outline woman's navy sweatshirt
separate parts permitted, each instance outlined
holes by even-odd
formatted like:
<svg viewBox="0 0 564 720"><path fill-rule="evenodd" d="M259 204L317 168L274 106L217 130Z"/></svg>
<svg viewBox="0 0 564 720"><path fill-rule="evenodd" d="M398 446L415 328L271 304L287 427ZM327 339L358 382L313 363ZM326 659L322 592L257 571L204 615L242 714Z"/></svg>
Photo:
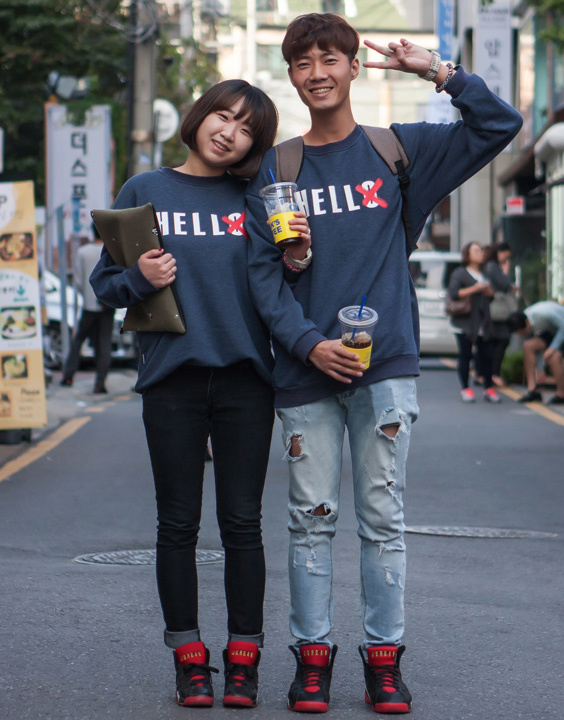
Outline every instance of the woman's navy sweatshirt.
<svg viewBox="0 0 564 720"><path fill-rule="evenodd" d="M269 334L252 302L247 271L248 242L244 228L246 183L228 175L217 178L195 177L167 168L136 175L125 183L114 204L115 209L135 207L151 202L157 213L165 251L172 253L178 265L174 286L185 318L186 333L137 332L141 354L137 391L141 392L186 363L200 366L223 367L248 359L263 379L270 382L273 363ZM156 291L155 287L143 276L137 264L128 269L115 265L107 252L103 253L89 280L101 302L113 307L131 307Z"/></svg>
<svg viewBox="0 0 564 720"><path fill-rule="evenodd" d="M290 287L283 276L280 253L270 237L258 191L269 182L276 165L274 150L267 152L258 177L251 181L247 194L247 228L251 243L249 274L254 303L272 332L275 355L274 383L277 407L298 406L388 378L419 375L419 327L417 303L408 268L405 234L402 222L399 182L376 152L358 125L345 140L321 146L305 146L303 164L297 181L301 207L306 211L312 235L313 262ZM518 112L489 91L482 79L458 69L448 87L454 106L460 111L462 120L451 124L416 123L393 126L408 156L409 193L408 209L415 236L419 236L431 211L447 195L491 161L517 134L523 122ZM377 311L380 319L375 329L371 368L349 385L334 380L307 361L309 353L319 341L341 337L337 314L341 307L359 304L366 294L366 304Z"/></svg>

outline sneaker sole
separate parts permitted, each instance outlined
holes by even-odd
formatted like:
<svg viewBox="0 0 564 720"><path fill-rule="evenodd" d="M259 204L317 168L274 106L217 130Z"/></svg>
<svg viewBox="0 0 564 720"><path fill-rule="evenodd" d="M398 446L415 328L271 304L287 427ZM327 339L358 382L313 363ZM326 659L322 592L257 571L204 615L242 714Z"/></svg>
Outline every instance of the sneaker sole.
<svg viewBox="0 0 564 720"><path fill-rule="evenodd" d="M223 700L223 705L226 707L246 707L253 708L257 706L259 700L254 700L250 698L241 696L225 696Z"/></svg>
<svg viewBox="0 0 564 720"><path fill-rule="evenodd" d="M185 707L209 707L213 706L214 699L213 697L203 696L190 697L182 701L177 697L177 701L180 706Z"/></svg>
<svg viewBox="0 0 564 720"><path fill-rule="evenodd" d="M389 714L406 714L411 712L411 704L405 703L378 703L372 704L367 693L365 691L365 702L370 705L371 709L375 712Z"/></svg>
<svg viewBox="0 0 564 720"><path fill-rule="evenodd" d="M297 712L318 713L323 713L327 712L329 708L328 703L321 702L305 701L298 701L292 707L288 702L287 706L289 710Z"/></svg>

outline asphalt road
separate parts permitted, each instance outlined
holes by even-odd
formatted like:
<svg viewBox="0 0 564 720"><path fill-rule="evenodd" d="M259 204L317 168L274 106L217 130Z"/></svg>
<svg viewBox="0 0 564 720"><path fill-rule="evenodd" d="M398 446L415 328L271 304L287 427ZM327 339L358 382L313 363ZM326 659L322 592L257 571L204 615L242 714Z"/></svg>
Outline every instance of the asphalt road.
<svg viewBox="0 0 564 720"><path fill-rule="evenodd" d="M80 383L57 406L61 428L71 415L85 423L63 442L54 444L36 461L0 481L0 719L155 720L206 716L210 720L244 714L259 720L290 717L284 699L294 671L287 626L286 515L286 465L282 458L280 427L276 425L264 504L264 531L267 556L266 644L261 663L260 705L256 710L225 710L221 705L221 681L215 682L218 699L212 710L189 710L175 705L172 655L162 642L162 624L152 565L80 564L72 560L85 554L154 548L155 518L152 483L140 416L141 400L130 392L131 377L112 374L108 398L81 396ZM505 396L502 405L460 403L455 373L429 365L418 382L421 415L413 430L406 499L407 527L429 534L408 533L407 632L402 671L414 698L413 720L561 720L563 716L563 551L564 535L563 494L564 427ZM333 639L338 645L329 718L374 717L363 701L362 669L357 647L362 638L359 618L358 543L351 496L350 465L345 459L339 528L335 543L335 614ZM217 666L225 640L222 576L222 562L199 566L202 634ZM208 465L200 550L221 550L215 523L212 475ZM12 448L8 461L21 460L28 448Z"/></svg>

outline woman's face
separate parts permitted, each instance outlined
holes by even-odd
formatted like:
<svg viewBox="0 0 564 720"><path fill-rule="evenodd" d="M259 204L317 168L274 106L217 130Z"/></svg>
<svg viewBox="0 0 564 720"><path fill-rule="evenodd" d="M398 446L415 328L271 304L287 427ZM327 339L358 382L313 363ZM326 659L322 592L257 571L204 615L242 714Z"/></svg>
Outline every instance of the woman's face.
<svg viewBox="0 0 564 720"><path fill-rule="evenodd" d="M469 259L470 263L480 265L483 261L483 251L480 245L474 242L469 249Z"/></svg>
<svg viewBox="0 0 564 720"><path fill-rule="evenodd" d="M253 144L253 139L248 121L248 116L237 118L236 117L243 103L242 98L227 110L218 110L211 113L203 120L196 134L197 153L205 168L212 171L217 170L217 174L222 174L226 168L242 160L251 148Z"/></svg>
<svg viewBox="0 0 564 720"><path fill-rule="evenodd" d="M503 251L498 251L497 256L498 263L501 265L505 264L511 257L511 251L509 250L501 250Z"/></svg>

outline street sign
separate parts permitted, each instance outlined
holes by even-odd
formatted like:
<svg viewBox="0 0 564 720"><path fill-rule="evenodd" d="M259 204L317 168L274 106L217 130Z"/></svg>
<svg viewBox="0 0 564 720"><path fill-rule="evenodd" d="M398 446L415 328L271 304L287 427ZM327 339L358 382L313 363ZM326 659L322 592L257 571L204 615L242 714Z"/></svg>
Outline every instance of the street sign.
<svg viewBox="0 0 564 720"><path fill-rule="evenodd" d="M506 198L506 210L507 214L524 214L525 210L525 198L522 196L514 196Z"/></svg>
<svg viewBox="0 0 564 720"><path fill-rule="evenodd" d="M156 99L153 104L155 119L155 140L158 142L165 142L173 137L177 130L179 125L179 115L173 104L164 99Z"/></svg>

